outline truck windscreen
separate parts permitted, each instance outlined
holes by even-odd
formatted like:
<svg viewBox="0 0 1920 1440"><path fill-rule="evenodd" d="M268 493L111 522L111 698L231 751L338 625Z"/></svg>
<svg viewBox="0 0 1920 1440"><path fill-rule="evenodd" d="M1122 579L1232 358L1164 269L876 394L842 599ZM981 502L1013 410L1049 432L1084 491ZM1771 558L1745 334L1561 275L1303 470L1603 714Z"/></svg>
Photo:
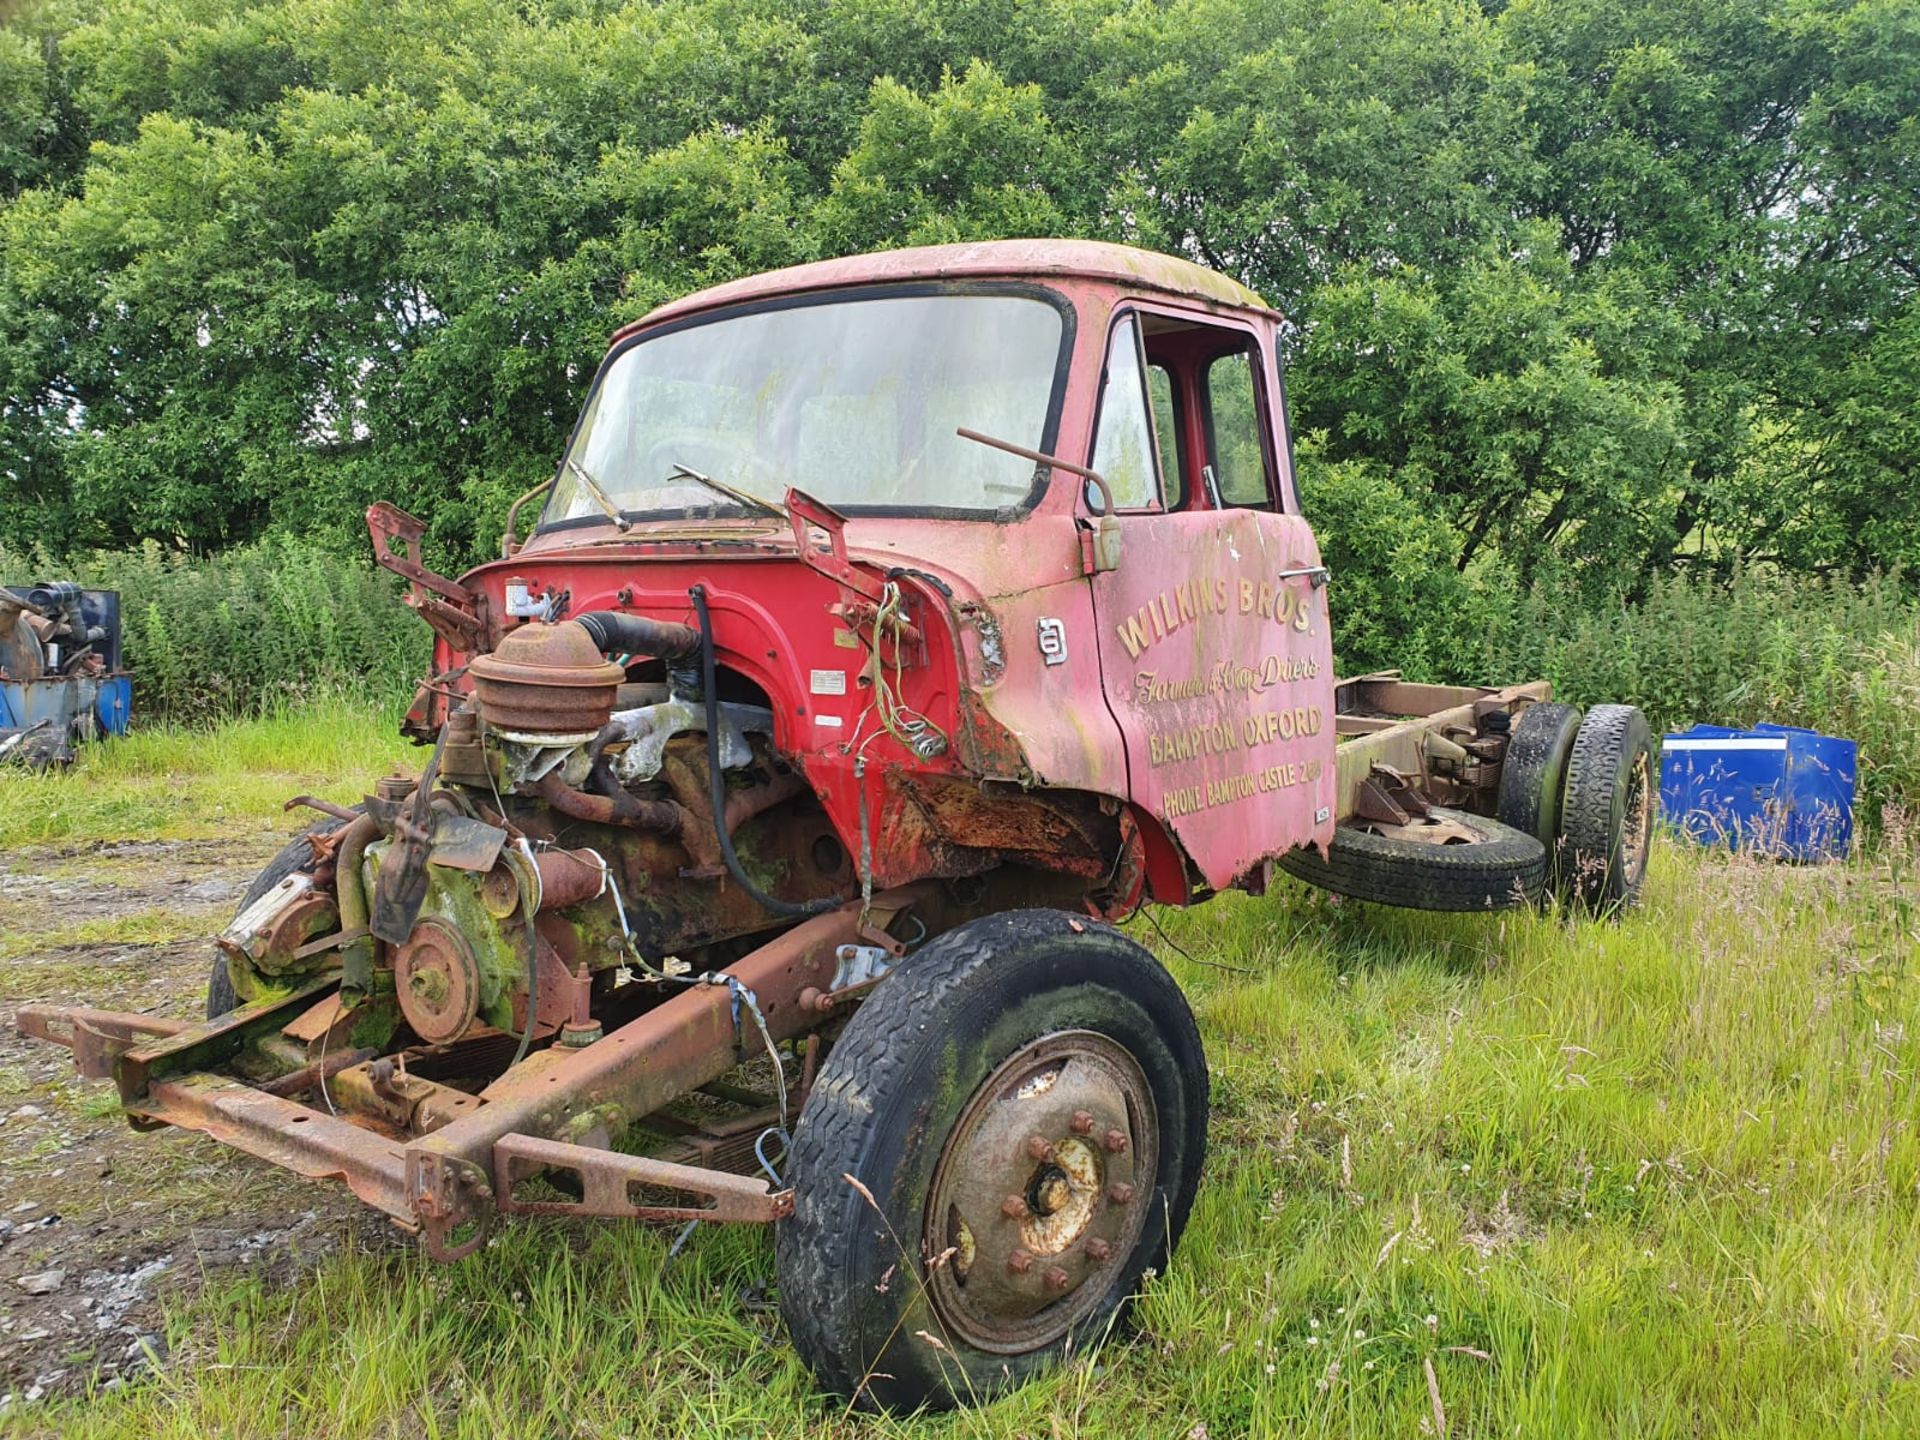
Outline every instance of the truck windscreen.
<svg viewBox="0 0 1920 1440"><path fill-rule="evenodd" d="M945 293L862 296L729 313L647 337L625 347L605 366L576 432L545 513L544 523L598 516L611 506L630 516L695 511L742 512L748 507L681 472L691 469L743 494L778 503L791 484L837 507L989 511L1022 504L1033 488L1033 462L966 441L954 433L962 425L1041 448L1059 380L1065 325L1060 308L1031 294Z"/></svg>

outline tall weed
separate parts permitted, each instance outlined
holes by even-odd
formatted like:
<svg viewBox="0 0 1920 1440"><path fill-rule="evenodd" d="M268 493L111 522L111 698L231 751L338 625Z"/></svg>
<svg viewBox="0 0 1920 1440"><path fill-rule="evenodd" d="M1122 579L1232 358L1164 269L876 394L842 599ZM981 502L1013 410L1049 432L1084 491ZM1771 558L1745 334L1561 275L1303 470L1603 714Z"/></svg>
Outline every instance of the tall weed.
<svg viewBox="0 0 1920 1440"><path fill-rule="evenodd" d="M1453 679L1505 683L1542 676L1552 682L1559 697L1581 705L1612 700L1640 705L1659 731L1703 723L1745 726L1760 721L1805 726L1859 743L1859 812L1874 827L1887 804L1920 805L1920 601L1894 577L1872 577L1863 582L1739 572L1724 584L1671 576L1657 578L1643 600L1594 607L1548 585L1524 595L1464 653Z"/></svg>

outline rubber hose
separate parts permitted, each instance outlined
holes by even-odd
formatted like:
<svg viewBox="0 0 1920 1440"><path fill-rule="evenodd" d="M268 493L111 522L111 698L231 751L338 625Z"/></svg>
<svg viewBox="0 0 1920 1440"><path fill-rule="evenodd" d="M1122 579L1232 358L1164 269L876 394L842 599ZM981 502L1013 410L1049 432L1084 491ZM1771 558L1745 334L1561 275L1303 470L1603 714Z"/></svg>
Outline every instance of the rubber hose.
<svg viewBox="0 0 1920 1440"><path fill-rule="evenodd" d="M699 647L701 638L688 626L621 612L593 610L571 618L587 630L601 653L640 655L670 660L691 656Z"/></svg>
<svg viewBox="0 0 1920 1440"><path fill-rule="evenodd" d="M840 901L829 896L802 904L781 900L760 890L746 874L738 858L726 825L725 780L720 761L721 739L713 631L704 586L696 585L688 591L698 619L711 799L718 847L727 869L748 897L773 914L797 918L811 917L839 907Z"/></svg>

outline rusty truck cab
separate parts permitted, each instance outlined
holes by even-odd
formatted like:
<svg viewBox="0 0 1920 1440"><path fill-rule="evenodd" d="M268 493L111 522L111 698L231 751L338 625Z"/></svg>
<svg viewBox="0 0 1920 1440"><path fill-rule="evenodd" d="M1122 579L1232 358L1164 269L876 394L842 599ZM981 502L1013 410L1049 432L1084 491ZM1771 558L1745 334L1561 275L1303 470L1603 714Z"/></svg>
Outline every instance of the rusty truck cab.
<svg viewBox="0 0 1920 1440"><path fill-rule="evenodd" d="M869 852L874 885L1011 858L1040 859L1102 881L1113 910L1264 878L1266 858L1331 830L1331 644L1318 550L1295 496L1272 311L1240 284L1176 258L1095 242L1011 241L902 251L812 264L721 286L670 304L616 334L529 541L461 578L457 624L443 623L436 668L448 675L522 619L613 610L686 623L690 583L707 585L721 664L740 691L773 710L774 748L798 762L850 853ZM891 603L908 623L908 643L877 656L851 619ZM463 681L425 693L415 723L432 735Z"/></svg>

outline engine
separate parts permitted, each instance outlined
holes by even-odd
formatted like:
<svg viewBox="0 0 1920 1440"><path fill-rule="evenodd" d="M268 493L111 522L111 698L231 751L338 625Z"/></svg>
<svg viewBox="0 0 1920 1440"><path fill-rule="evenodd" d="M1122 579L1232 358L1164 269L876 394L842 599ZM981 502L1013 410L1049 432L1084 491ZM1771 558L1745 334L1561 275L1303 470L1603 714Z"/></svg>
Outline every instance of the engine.
<svg viewBox="0 0 1920 1440"><path fill-rule="evenodd" d="M343 1006L358 1015L354 1043L385 1044L402 1024L428 1045L497 1034L589 1043L614 996L644 1008L677 973L726 963L736 941L846 896L853 880L849 858L803 777L774 754L772 709L753 698L719 698L720 681L693 627L600 611L557 623L530 620L467 666L472 691L455 706L420 779L394 777L328 833L308 837L314 858L246 908L220 940L242 998L339 963ZM634 684L625 678L636 659L662 678Z"/></svg>

